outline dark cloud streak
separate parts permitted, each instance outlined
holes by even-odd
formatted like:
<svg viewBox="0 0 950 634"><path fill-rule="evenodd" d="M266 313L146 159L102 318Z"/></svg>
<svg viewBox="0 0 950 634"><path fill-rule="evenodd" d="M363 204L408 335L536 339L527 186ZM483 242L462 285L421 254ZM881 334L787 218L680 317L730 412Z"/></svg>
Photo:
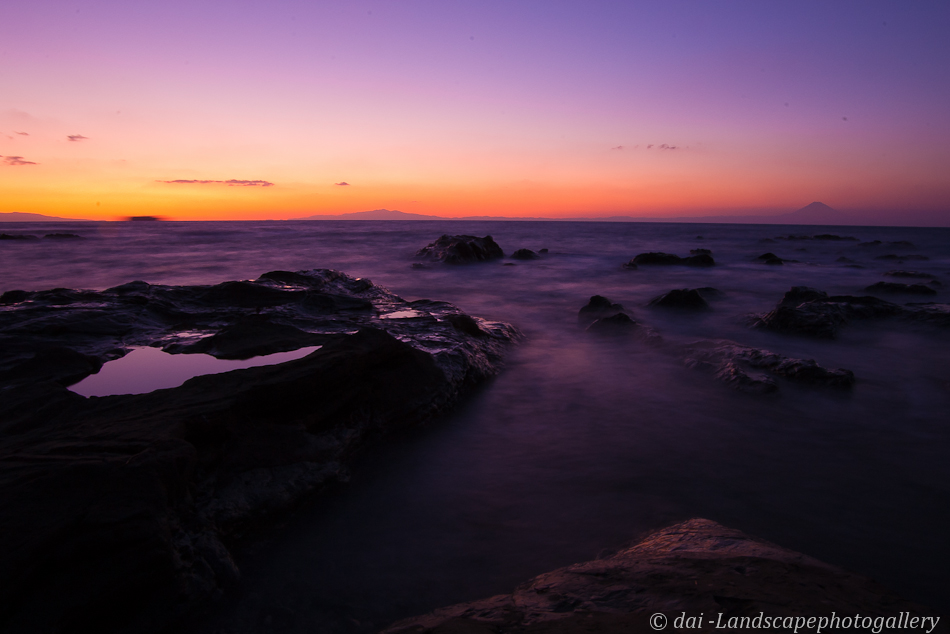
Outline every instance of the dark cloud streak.
<svg viewBox="0 0 950 634"><path fill-rule="evenodd" d="M3 158L3 163L10 166L34 165L38 164L37 163L30 161L23 160L23 156L8 156L4 157L0 157Z"/></svg>
<svg viewBox="0 0 950 634"><path fill-rule="evenodd" d="M263 180L241 180L237 179L221 180L199 180L177 179L175 180L160 180L156 182L171 184L225 184L229 186L252 186L269 187L274 186L274 183Z"/></svg>
<svg viewBox="0 0 950 634"><path fill-rule="evenodd" d="M67 135L68 140L71 142L78 142L89 139L88 138L80 134L76 135Z"/></svg>
<svg viewBox="0 0 950 634"><path fill-rule="evenodd" d="M334 185L339 186L349 186L349 183L344 181L342 181L340 182L334 183Z"/></svg>

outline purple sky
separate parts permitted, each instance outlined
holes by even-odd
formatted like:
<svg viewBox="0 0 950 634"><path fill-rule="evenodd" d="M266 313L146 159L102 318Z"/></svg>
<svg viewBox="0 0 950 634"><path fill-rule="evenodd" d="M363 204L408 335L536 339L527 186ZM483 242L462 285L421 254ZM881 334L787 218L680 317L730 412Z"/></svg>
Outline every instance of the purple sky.
<svg viewBox="0 0 950 634"><path fill-rule="evenodd" d="M446 215L476 213L549 216L606 213L679 214L705 210L791 209L818 199L838 208L950 208L950 2L336 2L33 2L0 6L0 158L1 211L55 212L60 215L175 210L183 217L276 217L383 207ZM230 180L273 182L267 189L221 185Z"/></svg>

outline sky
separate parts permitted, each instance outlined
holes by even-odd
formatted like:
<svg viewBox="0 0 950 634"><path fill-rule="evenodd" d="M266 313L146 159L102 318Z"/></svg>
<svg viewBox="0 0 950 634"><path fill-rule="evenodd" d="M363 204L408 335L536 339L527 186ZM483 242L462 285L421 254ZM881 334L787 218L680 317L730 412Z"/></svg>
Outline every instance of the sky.
<svg viewBox="0 0 950 634"><path fill-rule="evenodd" d="M346 1L64 1L0 2L0 210L99 220L149 214L174 219L278 219L385 208L423 214L569 217L621 215L656 216L789 212L817 200L841 210L867 209L898 215L909 211L950 210L950 4L946 0L905 2L549 1Z"/></svg>

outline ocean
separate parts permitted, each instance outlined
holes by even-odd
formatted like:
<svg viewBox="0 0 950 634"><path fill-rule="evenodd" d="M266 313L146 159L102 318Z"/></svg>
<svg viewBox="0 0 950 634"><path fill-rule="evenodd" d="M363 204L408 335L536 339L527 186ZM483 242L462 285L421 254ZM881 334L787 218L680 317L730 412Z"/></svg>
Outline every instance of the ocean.
<svg viewBox="0 0 950 634"><path fill-rule="evenodd" d="M936 296L880 296L894 302L950 303L950 229L653 223L377 221L6 223L0 234L76 233L84 239L0 240L0 292L61 287L100 289L135 280L166 284L211 284L234 279L252 279L267 271L330 268L372 280L406 299L446 299L472 315L509 322L525 333L499 376L472 392L456 410L423 429L392 437L362 454L353 466L351 480L237 550L241 585L189 625L192 632L371 632L397 619L449 604L507 592L536 574L614 551L653 529L692 517L705 517L873 578L910 599L950 612L950 423L950 331L895 321L871 321L845 326L836 340L822 340L751 329L748 316L768 312L792 286L805 285L836 294L863 295L877 281L920 282L884 276L895 268L932 274ZM701 370L687 368L671 345L721 338L855 372L852 390L823 389L780 380L777 393L760 395L737 392ZM549 249L540 259L412 269L415 251L444 234L492 235L508 255L518 248ZM603 295L664 337L667 347L592 336L578 322L578 311L593 294ZM713 287L722 293L703 314L683 314L646 307L652 298L671 289ZM660 251L684 256L699 248L711 250L716 267L657 266L626 270L620 266L641 252ZM770 266L755 259L768 251L790 262ZM787 239L787 236L844 235L858 240Z"/></svg>

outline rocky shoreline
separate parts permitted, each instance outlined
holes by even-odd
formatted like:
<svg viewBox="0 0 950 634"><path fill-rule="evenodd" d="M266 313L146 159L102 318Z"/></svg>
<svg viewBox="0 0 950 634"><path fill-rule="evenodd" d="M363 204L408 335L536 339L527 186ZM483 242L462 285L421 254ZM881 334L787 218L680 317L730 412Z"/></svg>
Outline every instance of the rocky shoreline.
<svg viewBox="0 0 950 634"><path fill-rule="evenodd" d="M428 614L402 620L385 629L382 634L492 634L645 633L659 630L742 631L728 626L730 619L753 618L763 614L773 619L781 617L851 617L892 619L891 626L876 631L896 631L897 619L905 614L927 623L922 631L947 632L946 622L930 609L905 601L874 581L705 519L692 519L654 532L636 544L604 558L568 566L538 576L518 586L512 593L438 609ZM791 631L795 621L783 621L771 631ZM691 621L677 625L675 619L684 613ZM657 612L665 618L650 621Z"/></svg>
<svg viewBox="0 0 950 634"><path fill-rule="evenodd" d="M0 486L4 492L0 502L0 628L10 632L156 632L221 592L241 574L229 552L229 543L296 506L327 484L346 477L346 462L362 445L386 432L422 424L452 406L467 388L497 374L506 347L520 336L511 325L470 317L448 303L426 300L408 302L369 282L329 270L270 272L256 280L180 288L134 282L103 291L9 291L0 298ZM156 346L173 353L206 352L221 358L241 358L316 345L322 346L301 360L196 377L175 388L142 394L84 398L66 388L134 346Z"/></svg>

